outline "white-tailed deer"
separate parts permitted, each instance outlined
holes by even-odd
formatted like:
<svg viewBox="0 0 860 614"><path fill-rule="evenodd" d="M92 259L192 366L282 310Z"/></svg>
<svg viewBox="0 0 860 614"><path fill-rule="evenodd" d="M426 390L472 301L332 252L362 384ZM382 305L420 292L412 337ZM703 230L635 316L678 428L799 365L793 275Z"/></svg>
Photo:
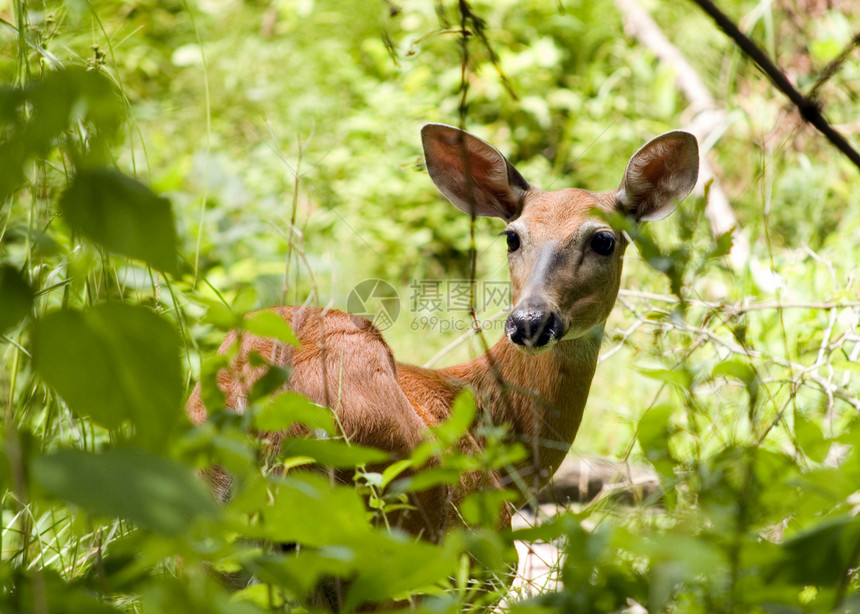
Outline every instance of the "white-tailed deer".
<svg viewBox="0 0 860 614"><path fill-rule="evenodd" d="M540 488L549 480L568 451L578 430L596 366L603 327L617 297L627 239L606 220L614 213L626 214L638 222L662 219L692 190L698 176L698 147L694 136L677 130L652 139L631 157L618 188L604 193L573 189L542 191L529 184L495 148L471 134L446 125L428 124L421 130L427 169L436 186L456 207L469 214L502 218L505 222L513 305L502 339L484 355L463 364L432 371L396 361L380 333L368 320L338 311L303 307L278 307L273 310L290 323L301 344L298 348L245 333L232 369L219 373L218 380L230 407L241 411L250 388L269 368L248 358L253 351L272 364L292 367L287 387L335 410L345 435L354 442L405 456L421 442L428 428L448 418L456 395L466 387L472 387L480 409L496 423L508 423L511 435L526 443L531 458L518 469L530 488ZM398 516L397 523L407 530L435 541L460 519L455 506L477 483L465 477L458 486L417 494L415 511ZM188 403L188 412L196 423L207 418L197 387ZM222 352L237 340L233 332L222 346ZM492 484L502 484L503 476L494 476Z"/></svg>

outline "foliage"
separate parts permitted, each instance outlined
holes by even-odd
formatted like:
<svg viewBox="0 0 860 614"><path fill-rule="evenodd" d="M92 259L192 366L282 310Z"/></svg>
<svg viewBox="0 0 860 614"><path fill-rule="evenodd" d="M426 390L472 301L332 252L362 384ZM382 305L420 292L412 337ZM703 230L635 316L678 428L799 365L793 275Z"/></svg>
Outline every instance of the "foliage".
<svg viewBox="0 0 860 614"><path fill-rule="evenodd" d="M627 287L612 321L577 449L650 464L660 477L661 495L626 507L605 496L526 529L498 532L494 519L513 491L477 493L460 506L470 531L455 531L437 545L386 530L386 518L408 503L407 493L456 480L462 472L505 468L522 457L496 424L480 427L489 445L477 458L457 452L456 440L474 419L474 402L464 396L451 420L437 429L436 439L401 460L339 440L334 415L294 393L278 393L283 372L261 383L244 415L226 411L212 381L227 359L214 349L230 328L296 341L280 319L244 313L282 301L343 305L355 281L379 275L408 296L412 280L469 278L469 220L440 202L421 167L417 128L425 121L459 121L494 143L538 186L612 188L620 180L621 163L648 135L676 127L688 116L670 69L625 36L616 7L609 2L475 2L468 49L466 107L460 108L463 68L457 3L380 3L286 0L271 2L0 2L0 361L0 435L0 610L12 612L250 612L314 607L319 585L341 585L344 611L393 598L428 611L465 611L493 605L506 593L514 541L554 542L567 553L557 565L562 589L513 599L505 606L516 612L858 612L860 438L856 264L860 257L860 195L854 169L799 123L759 76L703 18L674 3L654 4L655 16L731 113L712 155L741 224L733 236L750 239L749 263L740 267L727 258L733 235L710 236L702 196L692 197L665 228L627 229L637 247L627 258ZM814 86L829 116L850 130L857 116L857 63L845 62L829 80L817 81L859 28L857 9L797 11L795 3L723 2L805 90ZM415 310L385 333L400 356L426 361L456 333L415 335ZM502 257L491 222L477 222L478 278L497 278ZM320 437L288 441L278 456L250 432L283 430L295 423L308 424ZM234 479L232 499L216 506L198 476L217 463ZM197 428L184 419L181 405L198 378L213 416ZM310 466L348 469L354 483L336 483ZM466 343L444 360L469 353Z"/></svg>

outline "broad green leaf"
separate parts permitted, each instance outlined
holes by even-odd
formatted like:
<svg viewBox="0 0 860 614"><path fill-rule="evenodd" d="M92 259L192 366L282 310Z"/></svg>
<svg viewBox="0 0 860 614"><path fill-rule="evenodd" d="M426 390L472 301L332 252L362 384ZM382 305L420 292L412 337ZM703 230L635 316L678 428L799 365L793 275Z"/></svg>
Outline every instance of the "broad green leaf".
<svg viewBox="0 0 860 614"><path fill-rule="evenodd" d="M750 398L751 405L755 405L758 399L759 391L759 378L754 368L749 362L739 359L731 359L719 363L712 369L712 377L728 377L735 378L741 381L744 385Z"/></svg>
<svg viewBox="0 0 860 614"><path fill-rule="evenodd" d="M853 445L855 455L860 454L860 416L856 416L842 431L836 435L836 440L842 443Z"/></svg>
<svg viewBox="0 0 860 614"><path fill-rule="evenodd" d="M830 442L824 436L819 424L809 419L800 411L796 411L794 415L794 423L795 437L800 448L807 457L815 462L823 462L829 452L830 446Z"/></svg>
<svg viewBox="0 0 860 614"><path fill-rule="evenodd" d="M824 586L833 586L840 582L850 566L857 564L852 551L860 545L860 517L848 516L826 521L798 535L786 540L782 546L784 558L772 572L773 576L782 576L801 586L815 585Z"/></svg>
<svg viewBox="0 0 860 614"><path fill-rule="evenodd" d="M136 602L140 604L136 610L144 614L261 614L272 610L263 610L248 601L232 601L231 594L217 580L214 574L195 574L176 576L169 574L153 574L149 581L143 585L140 598Z"/></svg>
<svg viewBox="0 0 860 614"><path fill-rule="evenodd" d="M667 531L655 539L649 539L636 535L630 545L634 554L646 557L653 565L660 562L671 563L676 562L682 564L686 577L698 574L703 574L724 564L724 554L712 543L705 539L678 531Z"/></svg>
<svg viewBox="0 0 860 614"><path fill-rule="evenodd" d="M416 492L428 489L441 484L458 484L462 472L460 468L448 467L432 467L434 468L423 469L414 475L396 481L392 486L392 492L396 493L407 492ZM474 469L478 469L478 463L475 463Z"/></svg>
<svg viewBox="0 0 860 614"><path fill-rule="evenodd" d="M413 465L412 459L405 459L393 463L387 467L386 467L381 476L380 487L384 489L395 479L405 471L409 470Z"/></svg>
<svg viewBox="0 0 860 614"><path fill-rule="evenodd" d="M637 439L646 457L664 477L672 474L672 458L669 446L669 439L673 431L670 421L674 409L671 405L661 404L649 409L640 419L637 426Z"/></svg>
<svg viewBox="0 0 860 614"><path fill-rule="evenodd" d="M244 323L245 330L261 337L273 338L283 342L297 347L299 342L288 323L280 316L272 311L262 311L248 316Z"/></svg>
<svg viewBox="0 0 860 614"><path fill-rule="evenodd" d="M469 428L473 423L477 410L477 405L474 395L470 389L465 388L457 397L452 407L450 416L445 422L429 429L433 435L432 439L418 446L412 454L412 458L416 466L421 466L432 456L441 452L446 448L452 446Z"/></svg>
<svg viewBox="0 0 860 614"><path fill-rule="evenodd" d="M856 457L845 461L843 465L837 468L822 466L801 472L794 470L795 475L789 476L790 484L801 491L796 497L798 501L793 501L791 506L792 510L796 515L800 515L801 511L810 511L812 515L820 516L823 511L832 512L842 506L850 507L849 496L858 490L856 486L860 481L860 463L856 463Z"/></svg>
<svg viewBox="0 0 860 614"><path fill-rule="evenodd" d="M465 388L457 397L454 402L449 419L441 425L433 429L436 436L450 443L453 443L470 428L475 417L477 410L477 402L471 389Z"/></svg>
<svg viewBox="0 0 860 614"><path fill-rule="evenodd" d="M318 580L324 576L348 577L356 568L357 556L353 549L345 546L324 546L315 550L303 549L291 556L282 556L266 555L255 558L246 567L262 582L285 588L294 598L303 599L315 586Z"/></svg>
<svg viewBox="0 0 860 614"><path fill-rule="evenodd" d="M728 255L731 251L734 239L734 234L735 230L734 228L717 236L714 247L707 253L707 259L718 259Z"/></svg>
<svg viewBox="0 0 860 614"><path fill-rule="evenodd" d="M86 311L62 310L48 314L36 323L32 341L34 364L41 377L61 395L76 414L90 417L99 424L108 428L116 428L125 421L131 421L141 445L154 449L164 448L181 413L184 396L184 390L179 352L180 341L177 333L171 324L147 308L113 303L95 307Z"/></svg>
<svg viewBox="0 0 860 614"><path fill-rule="evenodd" d="M254 415L253 422L255 428L262 431L275 432L288 430L293 424L300 423L313 430L321 429L330 435L336 433L332 412L332 410L314 403L298 393L292 391L288 391L277 396L264 406Z"/></svg>
<svg viewBox="0 0 860 614"><path fill-rule="evenodd" d="M355 539L372 531L369 515L361 498L353 488L331 483L328 477L309 473L303 473L279 479L272 504L262 509L261 522L248 529L249 536L282 543L296 542L313 546L339 544Z"/></svg>
<svg viewBox="0 0 860 614"><path fill-rule="evenodd" d="M26 281L14 267L7 265L0 267L0 333L14 326L30 313L34 298L34 293Z"/></svg>
<svg viewBox="0 0 860 614"><path fill-rule="evenodd" d="M465 542L465 549L473 560L480 568L488 570L491 574L496 574L500 577L508 575L517 565L518 555L514 543L510 538L510 533L501 533L498 529L498 521L496 524L484 528L472 529L464 533Z"/></svg>
<svg viewBox="0 0 860 614"><path fill-rule="evenodd" d="M284 441L281 452L283 457L304 456L312 458L322 465L329 467L350 468L363 464L369 464L382 462L388 459L389 455L385 452L377 449L353 444L349 444L344 441L335 439L290 438Z"/></svg>
<svg viewBox="0 0 860 614"><path fill-rule="evenodd" d="M359 534L343 536L341 543L310 549L304 546L296 555L259 557L251 561L247 568L261 581L284 587L294 596L300 597L307 594L321 577L354 578L349 582L343 584L347 592L342 611L350 611L364 603L380 602L412 590L420 589L445 581L455 569L464 544L459 536L450 536L441 547L401 535L392 535L380 530L366 530ZM323 523L327 517L324 513L315 524Z"/></svg>
<svg viewBox="0 0 860 614"><path fill-rule="evenodd" d="M516 501L517 497L515 492L506 489L475 492L467 496L460 505L460 511L465 521L471 525L476 525L494 529L498 524L499 514L502 506L508 502Z"/></svg>
<svg viewBox="0 0 860 614"><path fill-rule="evenodd" d="M250 352L248 356L249 362L252 366L259 366L268 365L265 373L255 381L248 394L248 398L249 402L253 403L261 399L270 397L275 393L283 389L289 380L290 374L290 368L269 364L267 360L254 350Z"/></svg>
<svg viewBox="0 0 860 614"><path fill-rule="evenodd" d="M59 208L70 227L110 251L143 261L158 270L178 274L177 249L177 240L172 209L168 200L155 194L143 184L112 169L105 168L79 169L70 187L60 198Z"/></svg>
<svg viewBox="0 0 860 614"><path fill-rule="evenodd" d="M200 380L200 389L201 397L204 406L210 414L223 410L226 402L224 393L218 385L218 374L223 369L228 370L232 367L229 356L221 353L216 353L208 356L203 359L201 367Z"/></svg>
<svg viewBox="0 0 860 614"><path fill-rule="evenodd" d="M235 328L241 327L241 318L234 313L229 306L220 300L206 297L195 296L195 301L207 307L204 319L208 323L223 331L229 331Z"/></svg>
<svg viewBox="0 0 860 614"><path fill-rule="evenodd" d="M362 555L358 576L350 583L343 609L348 611L366 602L379 602L409 591L425 588L446 580L456 570L462 548L462 539L456 534L449 535L442 545L435 545L409 537L376 532L350 544Z"/></svg>
<svg viewBox="0 0 860 614"><path fill-rule="evenodd" d="M218 510L200 481L185 467L165 458L137 449L113 449L97 454L75 450L67 450L35 458L31 467L37 484L46 491L98 515L126 519L158 532L170 535L177 535L188 529L197 518L204 517L214 518Z"/></svg>
<svg viewBox="0 0 860 614"><path fill-rule="evenodd" d="M736 378L746 384L752 381L756 378L755 372L752 366L747 362L737 359L733 359L721 362L714 366L712 373L713 377L723 376Z"/></svg>
<svg viewBox="0 0 860 614"><path fill-rule="evenodd" d="M688 370L683 368L669 369L656 369L639 367L637 370L644 375L652 379L677 386L683 390L689 390L693 380L692 374Z"/></svg>
<svg viewBox="0 0 860 614"><path fill-rule="evenodd" d="M510 540L518 540L526 542L532 542L537 541L550 542L568 534L572 533L579 528L583 519L587 517L587 513L583 513L561 512L539 523L529 527L515 530L509 533Z"/></svg>

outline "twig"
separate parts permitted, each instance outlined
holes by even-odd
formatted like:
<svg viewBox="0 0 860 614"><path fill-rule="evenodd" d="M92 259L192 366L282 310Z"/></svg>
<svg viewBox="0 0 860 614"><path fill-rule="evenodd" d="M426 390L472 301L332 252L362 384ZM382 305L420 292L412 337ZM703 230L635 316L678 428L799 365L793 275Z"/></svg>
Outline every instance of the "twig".
<svg viewBox="0 0 860 614"><path fill-rule="evenodd" d="M720 346L732 353L752 358L760 358L793 371L797 371L796 375L792 373L791 382L797 386L805 379L815 383L827 395L845 402L860 411L860 400L842 390L835 384L822 377L811 372L815 369L820 368L822 364L807 366L760 351L741 347L728 342L706 329L674 324L673 329L706 339L715 345Z"/></svg>
<svg viewBox="0 0 860 614"><path fill-rule="evenodd" d="M765 74L774 86L796 106L802 118L811 124L851 161L860 170L860 154L851 145L822 115L820 105L814 98L806 96L796 89L781 70L774 64L764 51L759 48L754 41L741 32L737 26L709 0L690 0L705 12Z"/></svg>
<svg viewBox="0 0 860 614"><path fill-rule="evenodd" d="M601 355L599 357L599 363L605 362L605 361L625 347L629 338L647 322L647 319L643 317L638 317L636 321L627 329L621 332L621 338L618 343Z"/></svg>
<svg viewBox="0 0 860 614"><path fill-rule="evenodd" d="M755 303L747 305L730 305L690 299L686 299L686 304L708 308L725 310L733 314L741 314L749 311L779 309L800 309L821 310L844 309L860 308L860 301L834 302L802 302L780 303ZM626 289L619 289L619 296L623 296L674 304L679 302L678 297Z"/></svg>
<svg viewBox="0 0 860 614"><path fill-rule="evenodd" d="M819 77L809 92L809 98L817 98L818 90L834 75L835 75L857 46L860 46L860 32L854 36L854 37L840 54L827 65L822 71Z"/></svg>

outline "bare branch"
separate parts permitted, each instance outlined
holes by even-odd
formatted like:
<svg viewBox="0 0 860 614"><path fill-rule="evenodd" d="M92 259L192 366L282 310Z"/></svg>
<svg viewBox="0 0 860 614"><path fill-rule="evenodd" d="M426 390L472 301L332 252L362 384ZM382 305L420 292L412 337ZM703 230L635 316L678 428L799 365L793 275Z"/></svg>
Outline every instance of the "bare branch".
<svg viewBox="0 0 860 614"><path fill-rule="evenodd" d="M802 118L811 124L851 161L860 170L860 154L851 145L822 115L820 105L814 98L806 96L794 87L785 75L757 45L754 41L741 32L737 26L709 0L691 0L713 19L716 23L735 43L765 74L774 86L796 106Z"/></svg>

